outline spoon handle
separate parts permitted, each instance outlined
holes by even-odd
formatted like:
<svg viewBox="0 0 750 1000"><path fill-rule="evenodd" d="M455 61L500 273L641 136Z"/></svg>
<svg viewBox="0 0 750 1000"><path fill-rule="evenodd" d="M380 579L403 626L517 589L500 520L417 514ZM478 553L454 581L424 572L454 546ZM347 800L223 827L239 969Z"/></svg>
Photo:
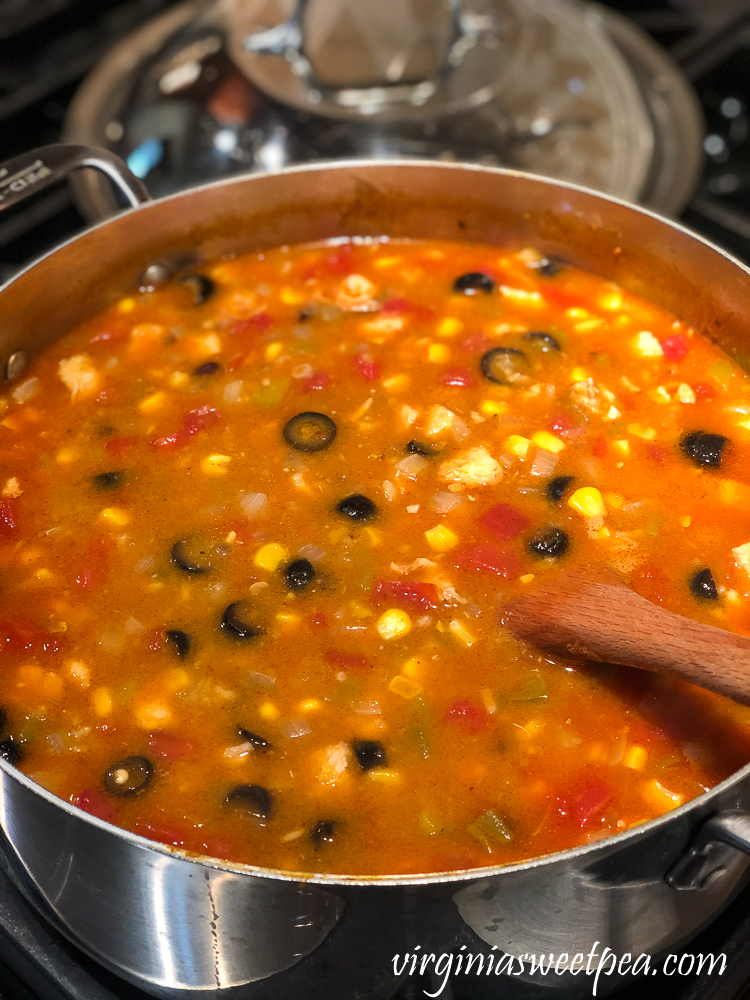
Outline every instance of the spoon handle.
<svg viewBox="0 0 750 1000"><path fill-rule="evenodd" d="M673 613L637 595L612 571L604 567L580 566L504 606L501 619L514 635L560 656L619 664L672 675L750 706L750 639Z"/></svg>

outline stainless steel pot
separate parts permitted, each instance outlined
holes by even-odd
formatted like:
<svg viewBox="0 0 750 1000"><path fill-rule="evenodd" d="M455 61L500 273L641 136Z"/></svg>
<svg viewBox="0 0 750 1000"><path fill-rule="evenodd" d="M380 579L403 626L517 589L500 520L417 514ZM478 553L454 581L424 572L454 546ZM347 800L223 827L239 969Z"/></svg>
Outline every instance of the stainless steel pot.
<svg viewBox="0 0 750 1000"><path fill-rule="evenodd" d="M403 955L481 954L496 965L501 955L588 953L595 942L619 955L675 951L717 915L743 883L750 851L750 765L711 791L660 819L596 844L505 868L395 878L301 877L182 854L106 824L53 797L0 759L0 856L7 872L32 903L71 940L109 969L158 997L270 998L285 995L324 1000L385 997L415 967ZM145 267L168 259L206 258L251 248L355 234L445 238L538 246L645 295L706 332L741 361L750 357L750 271L677 224L591 192L518 173L465 166L370 162L308 167L227 181L137 207L99 225L42 258L0 290L0 359L10 380L20 374L26 357L88 315L137 286ZM111 155L74 147L48 147L0 167L0 209L77 166L98 166L114 179L132 205L148 199L142 187ZM591 995L591 977L548 974L478 975L476 960L469 975L458 975L461 992L480 998ZM599 995L623 983L616 972L598 982ZM444 974L437 974L430 992L438 990Z"/></svg>

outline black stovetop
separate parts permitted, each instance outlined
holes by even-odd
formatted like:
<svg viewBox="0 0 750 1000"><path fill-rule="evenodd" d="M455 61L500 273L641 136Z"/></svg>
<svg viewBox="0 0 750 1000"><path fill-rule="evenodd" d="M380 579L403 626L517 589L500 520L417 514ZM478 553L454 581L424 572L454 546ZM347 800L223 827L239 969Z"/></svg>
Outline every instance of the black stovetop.
<svg viewBox="0 0 750 1000"><path fill-rule="evenodd" d="M685 223L750 263L750 0L604 0L610 6L627 15L668 48L698 92L706 118L705 167L695 195L682 217ZM0 162L26 149L57 141L66 107L80 79L122 35L169 5L169 0L5 0L0 0ZM35 915L0 872L0 1000L145 1000L145 995L118 980L76 950ZM615 1000L750 1000L750 887L689 947L691 952L727 954L727 972L721 977L652 977L618 992ZM0 283L23 264L86 226L66 186L48 191L0 220ZM424 995L425 985L412 980L393 1000L413 1000ZM464 1000L456 984L441 995L447 1000Z"/></svg>

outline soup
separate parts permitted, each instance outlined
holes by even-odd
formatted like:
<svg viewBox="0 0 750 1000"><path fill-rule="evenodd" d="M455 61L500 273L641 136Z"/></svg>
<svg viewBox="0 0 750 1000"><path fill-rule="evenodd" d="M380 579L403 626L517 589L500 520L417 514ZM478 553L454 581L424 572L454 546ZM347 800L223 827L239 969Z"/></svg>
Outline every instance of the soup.
<svg viewBox="0 0 750 1000"><path fill-rule="evenodd" d="M578 561L610 565L640 594L681 614L738 632L747 631L750 561L750 380L706 337L640 297L538 252L436 241L353 240L334 245L284 247L219 261L124 298L49 347L0 398L0 731L1 754L46 788L96 816L160 842L211 856L290 871L368 875L442 871L516 862L616 834L700 795L750 759L750 710L684 684L624 668L554 660L514 640L498 623L501 604Z"/></svg>

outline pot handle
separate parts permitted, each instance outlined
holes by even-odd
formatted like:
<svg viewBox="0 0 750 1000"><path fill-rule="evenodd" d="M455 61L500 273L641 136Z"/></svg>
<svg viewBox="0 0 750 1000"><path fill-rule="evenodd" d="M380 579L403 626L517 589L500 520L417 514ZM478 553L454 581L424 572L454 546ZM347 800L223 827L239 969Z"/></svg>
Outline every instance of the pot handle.
<svg viewBox="0 0 750 1000"><path fill-rule="evenodd" d="M63 179L70 171L85 167L91 167L104 173L124 196L131 207L147 202L150 197L143 183L138 179L121 159L106 150L76 145L55 144L36 149L19 155L0 165L0 211L17 204L37 191Z"/></svg>
<svg viewBox="0 0 750 1000"><path fill-rule="evenodd" d="M750 855L750 813L739 810L727 810L712 817L704 823L692 844L666 875L666 882L675 890L704 890L725 873L727 865L727 846Z"/></svg>

